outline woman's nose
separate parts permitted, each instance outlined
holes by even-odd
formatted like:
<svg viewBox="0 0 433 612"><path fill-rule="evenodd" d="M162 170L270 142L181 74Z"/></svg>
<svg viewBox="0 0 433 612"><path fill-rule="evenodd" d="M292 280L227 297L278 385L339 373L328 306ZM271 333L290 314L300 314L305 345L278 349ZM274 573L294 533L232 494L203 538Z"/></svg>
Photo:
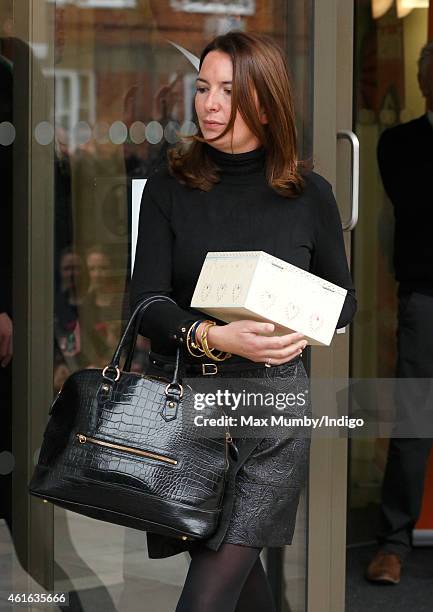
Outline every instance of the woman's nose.
<svg viewBox="0 0 433 612"><path fill-rule="evenodd" d="M217 94L210 92L206 95L205 106L206 111L214 111L219 109L219 104Z"/></svg>

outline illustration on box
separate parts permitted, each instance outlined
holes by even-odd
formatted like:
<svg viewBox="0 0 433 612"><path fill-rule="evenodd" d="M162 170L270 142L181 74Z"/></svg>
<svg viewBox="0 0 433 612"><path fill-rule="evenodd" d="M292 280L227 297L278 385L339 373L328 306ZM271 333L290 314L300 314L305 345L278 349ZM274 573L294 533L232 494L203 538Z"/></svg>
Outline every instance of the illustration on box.
<svg viewBox="0 0 433 612"><path fill-rule="evenodd" d="M348 291L311 273L262 251L239 251L237 252L209 252L204 261L191 302L190 306L225 322L248 319L275 323L275 334L282 335L293 331L303 333L309 344L328 346L331 342Z"/></svg>

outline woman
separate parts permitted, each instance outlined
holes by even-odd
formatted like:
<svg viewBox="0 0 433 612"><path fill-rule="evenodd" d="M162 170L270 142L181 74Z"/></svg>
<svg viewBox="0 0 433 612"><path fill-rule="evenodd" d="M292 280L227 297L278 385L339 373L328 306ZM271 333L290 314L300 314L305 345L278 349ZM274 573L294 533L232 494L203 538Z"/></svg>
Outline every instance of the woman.
<svg viewBox="0 0 433 612"><path fill-rule="evenodd" d="M88 290L79 309L80 321L83 338L83 359L87 367L104 367L109 361L118 339L121 325L121 307L122 293L120 285L115 276L113 258L106 246L100 245L94 245L87 250L85 260L89 282Z"/></svg>
<svg viewBox="0 0 433 612"><path fill-rule="evenodd" d="M161 303L152 305L145 313L141 331L152 340L151 372L168 372L177 346L185 346L192 328L199 345L205 327L209 348L233 356L217 364L217 376L267 378L274 391L283 391L292 380L302 385L307 379L300 355L307 342L302 335L294 333L272 338L273 324L245 320L209 327L203 314L188 307L207 251L261 250L314 273L349 290L337 327L349 324L357 307L346 259L339 214L330 185L321 176L303 169L297 158L295 122L291 89L284 57L278 46L266 37L233 31L213 40L202 53L196 87L195 106L199 129L188 149L175 149L169 153L168 166L157 169L147 182L142 201L137 248L131 290L131 306L153 294L168 294L179 304ZM249 611L269 611L275 608L259 555L264 546L283 546L292 542L296 511L308 464L309 438L305 437L238 439L239 454L225 498L218 531L204 542L188 542L147 534L149 557L165 557L189 549L192 559L176 612ZM192 364L210 359L189 357L191 372L199 370Z"/></svg>
<svg viewBox="0 0 433 612"><path fill-rule="evenodd" d="M81 352L81 340L78 310L82 303L84 279L84 268L81 256L70 247L65 247L60 255L59 270L59 281L56 285L54 319L55 336L54 341L54 389L56 393L60 390L71 371L87 365Z"/></svg>

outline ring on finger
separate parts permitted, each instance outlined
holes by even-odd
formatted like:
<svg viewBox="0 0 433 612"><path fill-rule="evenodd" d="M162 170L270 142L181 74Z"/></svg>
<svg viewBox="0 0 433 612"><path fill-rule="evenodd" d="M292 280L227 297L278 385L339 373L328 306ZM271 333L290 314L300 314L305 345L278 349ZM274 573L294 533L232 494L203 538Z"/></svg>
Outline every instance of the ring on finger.
<svg viewBox="0 0 433 612"><path fill-rule="evenodd" d="M267 359L265 363L265 367L269 367L267 368L271 367L271 358L267 358Z"/></svg>

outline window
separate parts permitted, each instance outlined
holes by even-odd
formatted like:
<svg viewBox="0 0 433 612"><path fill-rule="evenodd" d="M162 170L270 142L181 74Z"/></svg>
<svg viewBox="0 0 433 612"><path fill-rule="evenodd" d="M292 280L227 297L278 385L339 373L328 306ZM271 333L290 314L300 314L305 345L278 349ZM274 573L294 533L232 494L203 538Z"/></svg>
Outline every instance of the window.
<svg viewBox="0 0 433 612"><path fill-rule="evenodd" d="M95 83L94 74L90 71L85 71L65 69L55 69L55 75L52 70L44 70L44 75L48 78L55 79L55 119L56 125L64 130L64 136L68 142L70 152L74 152L77 146L79 136L75 128L80 121L89 123L92 127L95 122L96 109L95 88Z"/></svg>
<svg viewBox="0 0 433 612"><path fill-rule="evenodd" d="M74 4L81 8L135 8L137 4L137 0L49 0L52 2L56 2L57 5Z"/></svg>
<svg viewBox="0 0 433 612"><path fill-rule="evenodd" d="M174 10L191 13L206 13L219 14L254 15L255 13L255 0L230 0L226 1L202 0L170 0L170 5Z"/></svg>

